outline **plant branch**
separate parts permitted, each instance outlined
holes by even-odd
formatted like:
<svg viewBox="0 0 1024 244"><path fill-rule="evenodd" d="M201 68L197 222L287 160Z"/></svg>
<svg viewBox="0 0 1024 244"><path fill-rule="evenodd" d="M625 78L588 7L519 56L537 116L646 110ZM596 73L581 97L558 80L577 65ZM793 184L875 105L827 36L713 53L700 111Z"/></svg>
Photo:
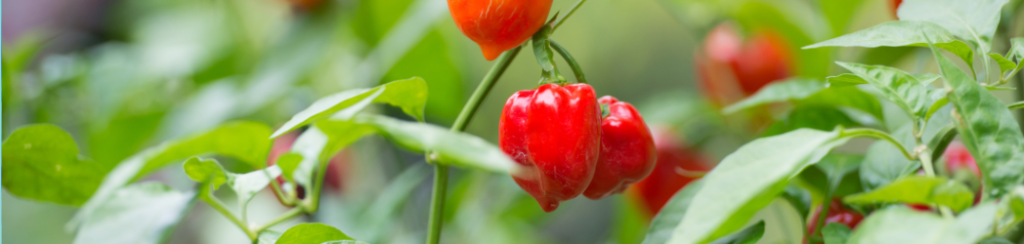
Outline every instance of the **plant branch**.
<svg viewBox="0 0 1024 244"><path fill-rule="evenodd" d="M253 229L252 233L253 232L257 234L267 229L268 228L299 215L303 213L304 209L301 207L295 207L275 219L268 222Z"/></svg>
<svg viewBox="0 0 1024 244"><path fill-rule="evenodd" d="M464 131L468 125L471 119L482 103L484 99L517 55L522 50L522 44L520 46L507 51L500 56L490 70L485 76L467 102L454 123L451 128L452 131ZM431 200L431 206L427 239L427 243L434 244L439 243L440 237L440 233L443 223L443 214L447 188L448 175L449 171L448 166L439 164L435 164L435 175L433 185L433 190ZM428 156L426 160L431 161L432 157Z"/></svg>
<svg viewBox="0 0 1024 244"><path fill-rule="evenodd" d="M324 184L324 180L327 167L329 160L321 160L317 159L320 161L319 168L317 172L315 181L313 183L313 190L311 195L307 194L304 203L303 209L308 212L312 213L317 211L318 209L320 195Z"/></svg>
<svg viewBox="0 0 1024 244"><path fill-rule="evenodd" d="M242 229L251 240L256 240L257 236L255 233L250 230L246 223L239 219L228 209L224 203L211 194L213 193L207 190L205 194L201 197L200 197L203 201L208 203L212 207L230 220L241 229Z"/></svg>
<svg viewBox="0 0 1024 244"><path fill-rule="evenodd" d="M857 128L855 129L844 129L841 133L840 137L868 137L885 140L896 146L904 155L907 159L912 161L917 160L905 147L893 138L888 134L882 131L874 129L864 128Z"/></svg>
<svg viewBox="0 0 1024 244"><path fill-rule="evenodd" d="M575 77L579 83L588 83L585 77L581 67L573 57L569 53L565 48L553 40L549 38L550 45L569 65L574 73Z"/></svg>
<svg viewBox="0 0 1024 244"><path fill-rule="evenodd" d="M941 157L952 140L956 137L957 133L954 124L949 124L944 127L938 132L936 137L933 138L929 144L929 148L933 149L931 156L931 159L937 159Z"/></svg>

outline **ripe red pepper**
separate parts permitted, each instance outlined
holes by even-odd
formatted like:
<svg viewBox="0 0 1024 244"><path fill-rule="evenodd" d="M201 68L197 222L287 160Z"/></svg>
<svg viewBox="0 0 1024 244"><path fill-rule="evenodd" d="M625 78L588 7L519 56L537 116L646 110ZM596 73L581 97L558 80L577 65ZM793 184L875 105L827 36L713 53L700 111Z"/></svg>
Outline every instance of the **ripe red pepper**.
<svg viewBox="0 0 1024 244"><path fill-rule="evenodd" d="M891 0L889 1L888 1L891 8L892 13L894 17L898 20L898 14L897 14L899 6L901 5L903 0Z"/></svg>
<svg viewBox="0 0 1024 244"><path fill-rule="evenodd" d="M744 42L735 30L728 24L722 24L713 29L705 39L703 51L697 57L697 64L702 88L718 105L725 105L733 103L756 92L771 82L789 77L791 73L790 68L791 53L785 41L776 34L769 31L761 31L756 33Z"/></svg>
<svg viewBox="0 0 1024 244"><path fill-rule="evenodd" d="M484 57L488 60L493 60L503 52L518 46L527 40L544 25L552 4L552 0L447 0L450 12L457 27L468 37L479 45L482 50Z"/></svg>
<svg viewBox="0 0 1024 244"><path fill-rule="evenodd" d="M858 224L864 219L864 216L858 212L850 209L844 208L838 199L833 199L829 204L829 209L826 217L825 222L822 226L832 223L839 223L845 225L851 229L855 229ZM821 210L821 206L818 206L807 225L807 229L808 233L813 233L818 230L816 229ZM819 233L818 237L822 237Z"/></svg>
<svg viewBox="0 0 1024 244"><path fill-rule="evenodd" d="M600 150L601 124L601 113L593 88L586 84L574 84L562 86L555 84L545 84L534 90L526 90L515 93L506 102L499 123L499 145L505 153L527 168L526 173L511 176L525 191L535 198L545 212L550 212L556 209L560 202L574 198L582 193L592 180Z"/></svg>
<svg viewBox="0 0 1024 244"><path fill-rule="evenodd" d="M943 155L946 161L945 165L947 170L950 174L963 170L969 170L975 176L980 178L982 175L975 160L963 143L958 141L955 141L950 143Z"/></svg>
<svg viewBox="0 0 1024 244"><path fill-rule="evenodd" d="M583 195L591 199L599 199L614 194L623 192L628 186L645 178L652 172L656 163L656 152L653 139L646 124L641 116L631 104L622 102L611 96L604 96L597 101L601 104L607 105L608 116L603 118L601 124L601 148L596 170L593 179Z"/></svg>
<svg viewBox="0 0 1024 244"><path fill-rule="evenodd" d="M698 152L685 146L667 130L655 127L652 131L657 153L656 165L651 174L644 179L630 187L629 195L640 202L650 217L655 216L660 210L672 197L678 191L696 179L700 178L702 174L713 169L708 160Z"/></svg>

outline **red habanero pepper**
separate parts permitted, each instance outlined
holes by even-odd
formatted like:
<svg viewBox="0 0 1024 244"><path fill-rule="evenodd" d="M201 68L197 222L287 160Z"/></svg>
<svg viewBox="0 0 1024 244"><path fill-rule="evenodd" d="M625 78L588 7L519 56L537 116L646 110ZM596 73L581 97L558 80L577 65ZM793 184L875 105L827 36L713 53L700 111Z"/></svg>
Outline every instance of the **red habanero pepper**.
<svg viewBox="0 0 1024 244"><path fill-rule="evenodd" d="M829 204L829 210L826 217L825 222L822 226L824 226L830 223L839 223L844 225L854 230L858 224L864 219L864 216L858 212L850 209L844 208L841 202L837 199L833 199ZM808 233L813 233L818 230L816 229L822 206L818 206L808 223L807 228ZM816 236L820 237L822 236L818 235Z"/></svg>
<svg viewBox="0 0 1024 244"><path fill-rule="evenodd" d="M656 125L652 130L657 153L656 165L652 173L644 179L630 186L629 195L643 205L647 218L653 218L672 197L677 192L693 181L701 177L701 175L711 170L713 166L708 159L695 149L687 146L680 139L675 137L668 129L660 129Z"/></svg>
<svg viewBox="0 0 1024 244"><path fill-rule="evenodd" d="M622 102L611 96L604 96L597 101L601 104L607 105L608 116L603 118L601 124L601 149L594 177L583 195L591 199L599 199L614 194L623 192L628 186L645 178L652 172L656 163L657 152L649 129L641 116L631 104Z"/></svg>
<svg viewBox="0 0 1024 244"><path fill-rule="evenodd" d="M526 90L515 93L506 102L499 123L499 145L504 152L526 168L525 172L511 177L528 193L535 198L545 212L550 212L556 209L560 202L575 198L585 190L593 178L600 149L601 125L601 113L593 88L586 84L574 84L562 86L555 84L545 84L534 90Z"/></svg>
<svg viewBox="0 0 1024 244"><path fill-rule="evenodd" d="M448 0L448 6L456 26L468 37L479 45L486 60L494 60L503 52L514 48L529 39L544 25L552 4L552 0Z"/></svg>

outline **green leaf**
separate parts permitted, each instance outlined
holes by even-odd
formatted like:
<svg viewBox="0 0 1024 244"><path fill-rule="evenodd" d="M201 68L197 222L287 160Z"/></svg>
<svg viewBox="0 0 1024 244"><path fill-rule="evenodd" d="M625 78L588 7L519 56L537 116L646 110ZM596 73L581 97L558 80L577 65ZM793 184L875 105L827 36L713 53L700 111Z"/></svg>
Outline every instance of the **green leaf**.
<svg viewBox="0 0 1024 244"><path fill-rule="evenodd" d="M217 189L218 187L226 182L228 178L226 172L220 164L214 159L202 159L198 157L192 157L183 164L184 171L189 178L200 183L208 183L213 189Z"/></svg>
<svg viewBox="0 0 1024 244"><path fill-rule="evenodd" d="M265 166L267 152L271 146L271 142L268 138L270 133L270 128L261 123L244 121L228 123L198 136L164 143L159 146L151 148L132 156L119 164L104 178L101 185L93 195L82 207L68 224L71 229L92 214L97 207L104 202L119 188L173 162L194 156L211 153L229 156L240 160L256 168L261 168Z"/></svg>
<svg viewBox="0 0 1024 244"><path fill-rule="evenodd" d="M872 191L844 197L843 201L850 204L870 204L896 202L918 204L937 204L947 206L958 212L971 206L973 202L973 194L969 188L961 183L945 178L928 177L918 176L907 176L887 185L881 187Z"/></svg>
<svg viewBox="0 0 1024 244"><path fill-rule="evenodd" d="M933 23L918 21L890 21L862 30L804 47L802 49L807 49L823 47L867 47L871 48L875 47L886 46L893 47L915 45L924 45L927 41L925 34L931 35L936 43L944 43L952 41L951 34L945 29Z"/></svg>
<svg viewBox="0 0 1024 244"><path fill-rule="evenodd" d="M1016 186L1024 183L1024 162L1024 136L1014 116L1001 101L969 77L933 47L933 53L937 61L947 87L953 90L947 96L955 108L953 118L961 139L975 159L982 173L984 188L991 197L998 198L1010 191Z"/></svg>
<svg viewBox="0 0 1024 244"><path fill-rule="evenodd" d="M233 157L242 161L255 169L264 168L266 164L266 157L272 142L269 140L270 128L263 123L245 121L228 123L198 136L182 140L165 143L160 146L145 151L125 161L130 161L137 157L142 156L147 161L134 177L133 180L137 180L142 177L178 160L197 155L212 153ZM129 162L121 162L125 164Z"/></svg>
<svg viewBox="0 0 1024 244"><path fill-rule="evenodd" d="M935 43L936 46L946 50L961 58L973 72L974 68L973 63L974 58L974 54L972 48L963 42L958 40L953 40L955 41L944 43Z"/></svg>
<svg viewBox="0 0 1024 244"><path fill-rule="evenodd" d="M724 237L711 242L711 244L754 244L758 242L763 236L765 231L765 224L763 220L741 231Z"/></svg>
<svg viewBox="0 0 1024 244"><path fill-rule="evenodd" d="M861 181L865 190L873 189L887 185L899 178L914 173L920 166L920 162L908 160L900 150L888 141L878 140L868 147L860 171ZM891 136L901 143L905 147L912 146L914 142L911 132L911 124L907 123L891 133Z"/></svg>
<svg viewBox="0 0 1024 244"><path fill-rule="evenodd" d="M830 83L830 87L838 87L859 85L864 84L868 84L868 82L856 75L848 73L844 73L846 74L842 74L834 76L830 76L826 78L826 82Z"/></svg>
<svg viewBox="0 0 1024 244"><path fill-rule="evenodd" d="M362 118L362 122L370 124L377 128L378 132L396 144L407 149L418 152L436 152L438 157L436 163L481 169L501 173L517 172L519 169L518 164L511 159L497 147L478 137L466 133L452 132L445 128L425 123L407 122L383 116L367 116Z"/></svg>
<svg viewBox="0 0 1024 244"><path fill-rule="evenodd" d="M697 180L690 183L678 191L673 196L663 207L652 220L649 228L642 244L660 244L665 243L669 240L685 214L696 194L703 187L703 180Z"/></svg>
<svg viewBox="0 0 1024 244"><path fill-rule="evenodd" d="M937 74L925 73L921 74L912 74L921 84L926 86L929 85L940 78L941 78L941 76Z"/></svg>
<svg viewBox="0 0 1024 244"><path fill-rule="evenodd" d="M851 234L852 230L847 226L843 224L834 222L828 224L823 227L822 232L825 244L845 244L849 238Z"/></svg>
<svg viewBox="0 0 1024 244"><path fill-rule="evenodd" d="M331 226L319 223L304 223L292 227L283 233L275 243L276 244L319 244L330 241L349 240L355 240L341 231Z"/></svg>
<svg viewBox="0 0 1024 244"><path fill-rule="evenodd" d="M937 244L976 243L986 236L990 231L996 208L992 203L983 203L962 213L955 219L946 219L932 213L920 212L901 206L892 207L876 211L859 224L847 243L848 244L874 244L933 243Z"/></svg>
<svg viewBox="0 0 1024 244"><path fill-rule="evenodd" d="M105 202L98 207L84 222L74 240L75 244L105 243L110 244L154 244L165 243L180 220L185 216L196 197L196 192L182 193L156 182L145 182L127 186L119 189Z"/></svg>
<svg viewBox="0 0 1024 244"><path fill-rule="evenodd" d="M839 131L826 132L808 129L800 129L781 135L757 139L741 147L735 152L726 157L718 166L704 177L704 185L694 198L680 224L675 230L669 243L701 243L713 240L738 230L760 209L768 205L785 187L790 179L794 178L805 168L821 159L833 148L846 142L848 138L839 138Z"/></svg>
<svg viewBox="0 0 1024 244"><path fill-rule="evenodd" d="M852 63L838 62L836 63L857 75L882 92L885 96L914 117L923 118L926 114L927 110L926 103L928 101L927 90L917 78L901 70L891 67L875 65L867 65Z"/></svg>
<svg viewBox="0 0 1024 244"><path fill-rule="evenodd" d="M426 83L422 78L415 77L410 79L394 81L374 88L349 90L333 94L318 100L308 107L294 116L271 135L273 138L312 122L334 115L342 119L349 119L372 102L389 104L400 107L403 111L417 119L423 121L423 109L426 103L428 90Z"/></svg>
<svg viewBox="0 0 1024 244"><path fill-rule="evenodd" d="M872 116L880 122L885 118L880 102L872 95L856 87L830 87L812 95L802 100L797 101L799 106L816 105L820 105L852 108L867 113Z"/></svg>
<svg viewBox="0 0 1024 244"><path fill-rule="evenodd" d="M107 169L98 163L79 155L79 150L72 136L55 125L39 124L20 128L14 131L2 145L2 183L4 188L13 195L24 198L76 206L82 205L96 190L99 186Z"/></svg>
<svg viewBox="0 0 1024 244"><path fill-rule="evenodd" d="M1001 72L1002 73L1006 73L1007 71L1011 71L1017 68L1017 64L1012 61L1005 58L1000 54L994 53L989 53L989 56L999 65Z"/></svg>
<svg viewBox="0 0 1024 244"><path fill-rule="evenodd" d="M856 193L863 191L862 184L859 176L857 172L863 160L863 156L847 154L832 153L827 155L816 164L800 173L800 177L809 183L811 187L822 193L832 191L834 196L843 196Z"/></svg>
<svg viewBox="0 0 1024 244"><path fill-rule="evenodd" d="M332 121L331 120L318 122L305 131L296 140L291 151L302 156L301 162L298 163L292 176L296 182L300 185L308 187L312 186L314 174L318 169L316 168L326 162L341 150L366 135L375 132L375 128L369 125L361 124L348 121Z"/></svg>
<svg viewBox="0 0 1024 244"><path fill-rule="evenodd" d="M900 6L898 15L901 20L912 21L924 21L934 23L949 31L949 33L957 37L968 40L979 46L978 53L987 53L990 49L991 43L999 21L1001 9L1009 0L906 0ZM940 39L932 43L944 43L948 41Z"/></svg>
<svg viewBox="0 0 1024 244"><path fill-rule="evenodd" d="M300 154L292 152L288 152L279 156L276 163L280 168L282 172L282 176L288 181L294 181L293 175L296 169L303 160L305 158Z"/></svg>
<svg viewBox="0 0 1024 244"><path fill-rule="evenodd" d="M565 83L565 78L561 76L555 63L553 50L551 50L549 37L552 31L552 28L550 24L546 24L534 34L531 42L535 57L542 70L541 79L541 84L552 83ZM558 18L552 18L553 20Z"/></svg>
<svg viewBox="0 0 1024 244"><path fill-rule="evenodd" d="M772 83L766 86L753 95L741 101L727 107L722 111L726 114L757 106L774 102L779 102L802 99L807 97L825 88L824 84L819 81L808 79L800 79L796 78Z"/></svg>
<svg viewBox="0 0 1024 244"><path fill-rule="evenodd" d="M243 174L238 174L228 173L227 184L231 187L238 197L239 201L246 203L252 199L258 192L267 187L270 181L281 175L281 169L276 165L267 168Z"/></svg>

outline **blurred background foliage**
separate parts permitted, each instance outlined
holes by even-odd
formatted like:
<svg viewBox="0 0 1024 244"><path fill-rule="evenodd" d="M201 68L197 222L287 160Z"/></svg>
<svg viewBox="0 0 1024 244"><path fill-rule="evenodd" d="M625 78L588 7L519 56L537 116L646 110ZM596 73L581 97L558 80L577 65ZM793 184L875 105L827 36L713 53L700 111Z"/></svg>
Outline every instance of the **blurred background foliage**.
<svg viewBox="0 0 1024 244"><path fill-rule="evenodd" d="M204 130L230 120L256 120L276 127L320 97L347 89L369 87L384 82L418 76L427 80L430 94L426 110L427 122L450 126L472 90L491 64L483 59L476 44L463 36L450 20L445 0L98 0L76 1L44 0L8 0L3 11L3 134L5 138L16 128L33 123L54 123L72 134L85 155L110 168L144 148ZM771 130L755 112L721 115L721 105L705 98L694 59L699 59L705 35L722 22L732 23L743 36L766 31L778 34L791 54L790 75L819 80L841 71L832 60L855 60L862 63L894 65L916 72L938 70L927 59L929 52L913 48L844 49L822 48L803 51L800 47L894 19L885 0L591 0L552 37L574 54L596 91L637 105L651 125L669 130L709 161L715 162L756 136L801 127L832 127L838 124L871 124L862 120L829 121L822 125L785 125L785 116L822 116L843 111L818 111L808 107L781 113L767 112L768 120L784 123ZM443 240L447 243L639 243L650 217L628 193L596 201L580 198L565 203L556 211L547 215L508 176L453 169ZM326 192L321 212L272 228L281 231L303 220L332 224L355 238L372 243L419 243L425 236L430 194L429 173L420 156L402 151L372 136L342 153L341 186ZM3 243L70 243L74 234L63 231L75 208L20 199L3 192ZM494 143L497 139L498 117L505 100L513 91L536 88L540 72L531 52L522 52L487 98L467 130ZM245 243L245 235L207 206L199 203L178 227L169 243ZM781 199L758 215L769 223L763 243L794 243L801 239L801 213ZM286 210L267 190L248 208L255 221L265 221ZM182 190L193 186L177 166L150 177ZM251 167L221 159L232 172L249 172ZM410 120L397 109L377 107L378 112ZM566 9L576 1L555 0L552 12ZM867 145L854 143L846 151L862 151ZM1003 98L1012 98L1015 91L998 91ZM1018 21L1011 11L1003 22ZM1005 43L996 43L996 50L1005 50Z"/></svg>

